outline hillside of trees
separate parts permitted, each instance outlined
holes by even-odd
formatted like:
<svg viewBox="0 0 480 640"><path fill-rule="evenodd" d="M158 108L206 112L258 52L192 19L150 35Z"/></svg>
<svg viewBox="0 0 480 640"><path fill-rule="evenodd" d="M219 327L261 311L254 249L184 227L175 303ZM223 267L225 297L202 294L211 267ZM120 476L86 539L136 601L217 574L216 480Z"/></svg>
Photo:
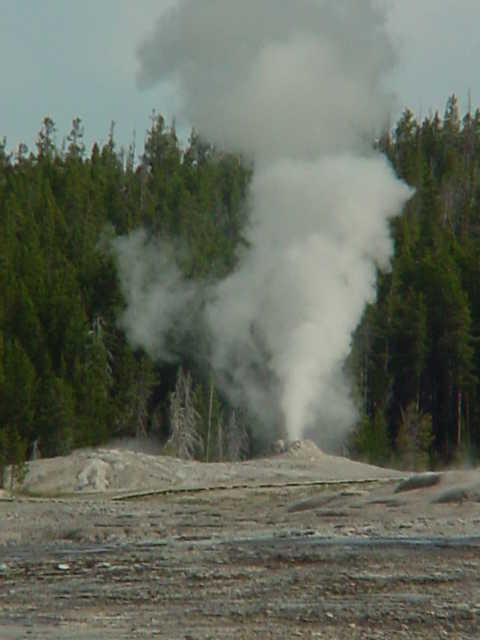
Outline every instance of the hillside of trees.
<svg viewBox="0 0 480 640"><path fill-rule="evenodd" d="M134 164L135 150L116 150L112 128L108 142L101 149L96 143L88 156L84 147L82 123L77 118L61 149L55 145L55 125L48 117L42 123L35 153L28 153L22 145L14 156L7 154L5 142L0 148L0 464L20 460L34 448L44 456L61 455L77 447L97 445L111 438L154 431L166 438L171 435L176 452L202 457L214 455L201 445L201 432L194 449L181 442L169 426L177 421L175 407L180 397L195 396L194 420L218 424L219 398L207 380L204 390L199 374L194 382L187 361L184 369L164 363L154 363L144 352L131 350L116 321L123 306L114 258L108 249L109 239L141 227L153 235L171 240L180 237L187 249L182 267L187 278L221 277L233 268L245 216L244 204L250 173L236 157L217 153L193 132L187 148L182 152L173 126L167 128L161 115L153 115L140 163ZM237 427L239 443L246 439L241 428ZM232 422L232 416L225 414L225 423ZM243 444L237 454L248 453Z"/></svg>
<svg viewBox="0 0 480 640"><path fill-rule="evenodd" d="M349 367L355 382L363 419L358 432L356 444L374 461L387 461L395 452L407 458L412 467L476 458L480 447L480 401L479 394L480 350L480 111L469 112L461 119L456 96L448 99L443 119L437 113L419 123L409 109L405 111L393 130L378 141L379 148L389 157L399 176L415 189L415 195L392 225L395 251L390 273L378 273L376 303L368 307L355 333Z"/></svg>
<svg viewBox="0 0 480 640"><path fill-rule="evenodd" d="M37 449L44 456L62 455L77 447L98 445L114 437L156 433L174 454L206 460L239 459L256 452L250 417L225 401L209 373L197 368L186 354L179 364L152 361L143 351L131 349L116 321L124 305L109 240L141 227L150 235L186 247L181 267L187 279L220 279L232 271L248 215L246 200L252 169L241 157L217 152L194 132L183 149L173 126L166 126L163 116L154 114L142 157L136 162L134 146L126 150L116 148L113 125L106 145L85 149L82 122L77 118L61 146L56 145L55 123L45 117L33 153L21 145L13 155L0 143L0 465L20 462ZM394 128L375 143L390 159L399 176L415 188L415 195L392 225L395 249L391 272L378 272L378 301L368 307L352 339L352 350L346 366L358 401L359 423L350 443L350 453L381 464L399 460L416 467L446 464L459 456L475 458L480 448L480 175L480 111L460 116L456 97L449 98L443 118L438 113L419 122L407 109Z"/></svg>

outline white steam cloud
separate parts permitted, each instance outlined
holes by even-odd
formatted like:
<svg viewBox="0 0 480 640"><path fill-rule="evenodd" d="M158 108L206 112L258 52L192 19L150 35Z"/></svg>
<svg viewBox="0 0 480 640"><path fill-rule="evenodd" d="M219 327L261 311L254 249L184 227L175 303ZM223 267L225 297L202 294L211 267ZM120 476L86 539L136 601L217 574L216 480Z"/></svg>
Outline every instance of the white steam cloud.
<svg viewBox="0 0 480 640"><path fill-rule="evenodd" d="M211 338L210 362L230 397L254 410L267 427L281 421L292 439L313 433L322 446L334 446L343 438L356 417L347 384L342 377L342 364L349 350L351 334L359 320L366 302L373 299L375 288L375 264L388 265L392 247L387 225L409 196L409 189L397 180L384 158L371 151L375 131L387 124L393 101L381 86L395 59L385 31L385 17L372 0L180 0L139 49L139 85L147 87L164 80L174 80L182 99L183 117L209 140L229 150L246 152L255 159L255 173L251 189L252 215L247 233L251 248L242 258L236 271L211 291L202 318ZM133 340L157 355L165 351L165 331L172 305L177 316L195 294L179 276L157 268L160 277L145 290L142 273L155 262L149 252L139 252L138 238L123 240L118 253L127 277L124 284L129 306L123 322Z"/></svg>
<svg viewBox="0 0 480 640"><path fill-rule="evenodd" d="M126 331L130 342L135 348L142 347L154 358L163 361L173 361L179 356L176 349L178 341L187 335L196 315L199 290L192 282L186 281L177 265L177 257L172 246L166 243L160 243L148 238L144 230L140 230L128 236L116 239L114 249L118 259L119 277L128 305L120 320L120 324Z"/></svg>

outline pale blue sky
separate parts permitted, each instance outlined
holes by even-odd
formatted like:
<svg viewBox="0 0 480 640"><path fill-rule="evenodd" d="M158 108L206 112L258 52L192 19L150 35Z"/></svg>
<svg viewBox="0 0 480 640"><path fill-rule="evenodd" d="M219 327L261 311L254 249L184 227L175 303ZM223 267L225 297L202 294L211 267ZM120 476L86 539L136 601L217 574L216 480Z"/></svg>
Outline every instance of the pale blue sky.
<svg viewBox="0 0 480 640"><path fill-rule="evenodd" d="M32 147L44 115L48 115L56 122L58 143L70 130L72 118L79 116L83 119L87 144L94 140L105 143L111 120L116 122L115 136L118 143L127 147L136 129L137 149L141 150L151 111L155 108L169 119L177 112L176 95L165 86L139 92L135 81L136 61L135 50L142 37L147 34L160 14L177 0L4 0L0 0L0 138L6 135L8 148L15 149L21 140ZM480 80L477 63L480 58L480 0L378 0L391 7L390 28L400 48L400 64L390 83L398 96L399 107L408 106L420 117L437 108L442 111L450 93L458 94L462 108L466 108L469 88L474 108L480 104Z"/></svg>

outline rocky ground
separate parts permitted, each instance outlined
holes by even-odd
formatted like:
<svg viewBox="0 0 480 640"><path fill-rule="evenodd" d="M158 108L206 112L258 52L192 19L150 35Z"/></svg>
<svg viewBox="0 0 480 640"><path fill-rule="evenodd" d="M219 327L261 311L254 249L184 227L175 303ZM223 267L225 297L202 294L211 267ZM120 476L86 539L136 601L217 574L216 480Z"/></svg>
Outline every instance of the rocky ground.
<svg viewBox="0 0 480 640"><path fill-rule="evenodd" d="M32 462L22 492L0 496L0 638L78 639L161 638L176 640L286 638L480 638L480 473L475 470L401 478L405 475L325 455L310 443L300 443L281 456L240 464L204 465L117 449L79 452L67 458Z"/></svg>

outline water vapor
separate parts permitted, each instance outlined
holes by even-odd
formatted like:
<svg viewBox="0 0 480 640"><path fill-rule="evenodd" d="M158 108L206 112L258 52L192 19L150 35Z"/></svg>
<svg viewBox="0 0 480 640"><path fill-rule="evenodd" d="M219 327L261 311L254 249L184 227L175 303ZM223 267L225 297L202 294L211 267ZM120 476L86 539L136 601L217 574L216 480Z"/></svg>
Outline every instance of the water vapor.
<svg viewBox="0 0 480 640"><path fill-rule="evenodd" d="M382 85L396 58L385 31L385 16L373 0L182 0L157 23L152 35L139 46L139 86L148 87L165 80L173 82L182 99L182 118L221 148L248 153L256 164L250 195L252 208L247 234L251 249L243 256L236 271L210 291L203 318L211 339L210 362L229 397L255 411L266 427L283 423L291 439L314 433L320 445L332 447L343 438L356 417L341 367L349 350L351 335L367 302L374 298L376 264L387 266L393 249L387 225L409 196L408 188L397 180L384 158L372 152L373 135L387 124L393 101ZM136 341L156 354L164 349L165 301L130 282L129 309L123 323ZM177 310L194 294L181 288L171 301ZM144 331L159 316L154 332ZM146 264L154 260L147 251ZM129 239L122 248L128 253Z"/></svg>
<svg viewBox="0 0 480 640"><path fill-rule="evenodd" d="M178 345L189 333L197 312L199 296L199 288L185 279L178 266L178 259L171 245L148 238L144 230L139 230L126 237L116 238L113 248L116 256L122 292L128 303L126 308L119 318L119 324L127 333L130 342L134 348L142 347L154 358L161 361L174 361L178 356Z"/></svg>

